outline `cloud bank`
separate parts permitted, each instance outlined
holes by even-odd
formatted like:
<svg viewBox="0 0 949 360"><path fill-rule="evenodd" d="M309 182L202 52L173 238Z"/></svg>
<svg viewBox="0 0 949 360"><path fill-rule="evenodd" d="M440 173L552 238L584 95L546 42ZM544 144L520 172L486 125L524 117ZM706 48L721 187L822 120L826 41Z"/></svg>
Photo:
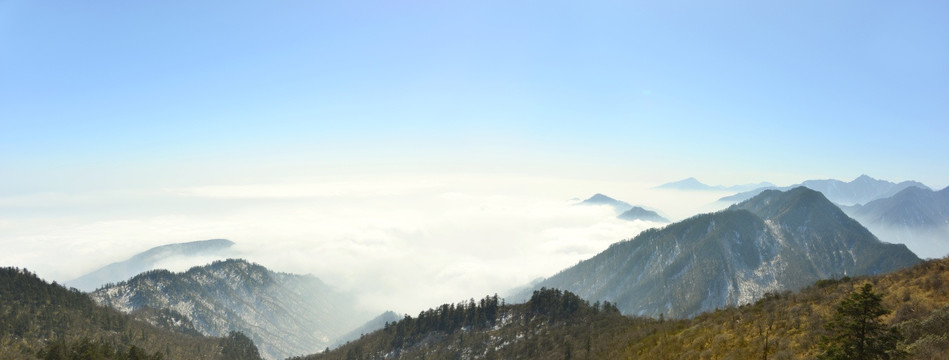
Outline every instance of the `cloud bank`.
<svg viewBox="0 0 949 360"><path fill-rule="evenodd" d="M267 184L206 186L74 194L41 194L0 199L2 245L7 251L0 255L0 264L27 267L50 280L64 281L158 245L213 238L227 238L235 241L236 254L278 271L313 274L335 287L355 293L367 310L413 313L432 306L507 291L593 256L615 242L632 237L655 223L618 220L610 207L575 206L571 198L586 197L599 191L634 204L656 208L676 219L709 210L718 194L686 195L649 189L647 185L496 174L490 175L453 174L449 175L414 175L336 179L307 179ZM178 272L211 258L179 259L164 265Z"/></svg>

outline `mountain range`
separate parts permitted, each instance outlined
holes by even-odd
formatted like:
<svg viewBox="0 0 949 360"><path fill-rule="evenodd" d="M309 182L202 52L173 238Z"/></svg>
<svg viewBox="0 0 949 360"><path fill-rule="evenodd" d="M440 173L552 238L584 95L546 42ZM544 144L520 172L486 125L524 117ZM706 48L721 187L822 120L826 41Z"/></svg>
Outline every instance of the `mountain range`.
<svg viewBox="0 0 949 360"><path fill-rule="evenodd" d="M209 336L224 336L233 331L241 331L256 343L265 358L276 359L323 350L349 331L366 322L371 317L355 308L353 297L336 291L315 277L273 272L259 265L242 260L229 259L194 268L182 273L174 273L164 270L149 271L122 282L101 288L90 294L96 302L129 313L146 307L171 310L181 314L190 321L197 332Z"/></svg>
<svg viewBox="0 0 949 360"><path fill-rule="evenodd" d="M689 178L656 186L657 189L684 190L689 191L746 191L760 188L773 187L774 184L767 182L763 182L755 184L748 184L728 186L716 185L708 185L701 182L693 177Z"/></svg>
<svg viewBox="0 0 949 360"><path fill-rule="evenodd" d="M222 239L206 240L180 243L158 246L137 254L124 261L112 263L94 271L67 282L64 284L83 291L90 292L105 284L123 281L143 272L155 269L164 262L199 257L203 257L193 265L203 264L210 260L203 259L208 256L216 256L226 259L225 252L235 244L231 240Z"/></svg>
<svg viewBox="0 0 949 360"><path fill-rule="evenodd" d="M569 290L590 301L610 301L626 314L653 316L691 317L703 312L726 306L749 303L769 292L798 289L820 279L847 276L884 273L915 264L919 259L903 245L883 243L856 221L849 217L819 192L803 187L784 191L768 190L746 201L718 212L699 215L660 229L645 230L633 239L614 244L604 251L541 282L535 288L545 287ZM525 299L526 293L514 298Z"/></svg>
<svg viewBox="0 0 949 360"><path fill-rule="evenodd" d="M831 201L840 205L847 205L864 204L871 201L892 196L906 188L915 187L930 189L925 185L915 181L905 181L898 183L875 179L866 175L862 175L849 182L831 179L819 180L808 180L798 184L780 188L772 186L755 188L756 189L721 198L719 201L733 203L739 202L749 199L766 190L787 190L798 187L803 186L820 192Z"/></svg>
<svg viewBox="0 0 949 360"><path fill-rule="evenodd" d="M849 215L858 220L884 241L906 244L913 252L925 257L939 258L949 255L949 187L936 191L921 187L911 186L890 197L875 200L865 204L841 208Z"/></svg>

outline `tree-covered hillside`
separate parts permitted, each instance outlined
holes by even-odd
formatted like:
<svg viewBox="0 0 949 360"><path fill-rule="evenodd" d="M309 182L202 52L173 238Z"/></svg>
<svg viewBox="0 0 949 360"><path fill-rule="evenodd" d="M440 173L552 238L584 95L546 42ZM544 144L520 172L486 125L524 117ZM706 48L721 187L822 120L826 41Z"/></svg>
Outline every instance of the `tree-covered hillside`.
<svg viewBox="0 0 949 360"><path fill-rule="evenodd" d="M96 305L87 295L74 289L69 290L55 283L47 283L25 269L9 268L0 268L0 359L179 359L225 359L224 352L237 353L256 353L256 347L242 334L235 333L222 339L169 331L111 309Z"/></svg>
<svg viewBox="0 0 949 360"><path fill-rule="evenodd" d="M813 359L823 352L822 339L834 338L834 334L827 324L833 321L836 309L843 301L869 284L881 297L881 306L890 312L881 317L883 325L900 330L903 340L896 346L911 359L949 359L949 262L949 258L929 261L885 275L820 281L798 292L770 293L755 303L708 312L691 319L660 319L627 317L620 314L612 304L590 304L569 292L550 289L537 290L526 304L498 305L491 297L476 303L446 305L423 312L417 317L409 317L332 351L309 356L302 359L539 359Z"/></svg>
<svg viewBox="0 0 949 360"><path fill-rule="evenodd" d="M447 304L421 312L416 318L408 316L379 330L329 352L302 357L295 360L338 359L376 359L389 358L414 359L452 359L459 358L516 359L614 358L623 349L615 346L615 340L642 337L659 322L652 319L624 317L613 304L591 304L571 293L553 289L542 289L535 292L526 304L508 305L500 304L497 296L455 304Z"/></svg>

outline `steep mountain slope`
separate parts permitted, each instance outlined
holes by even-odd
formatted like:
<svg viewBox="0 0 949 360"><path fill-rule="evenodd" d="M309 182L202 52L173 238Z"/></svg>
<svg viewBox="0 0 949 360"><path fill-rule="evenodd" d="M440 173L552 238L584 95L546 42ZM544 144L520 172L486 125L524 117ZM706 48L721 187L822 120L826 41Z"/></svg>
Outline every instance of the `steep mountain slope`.
<svg viewBox="0 0 949 360"><path fill-rule="evenodd" d="M53 352L78 347L106 349L113 352L148 354L156 355L169 359L225 359L221 350L228 348L225 339L204 337L199 335L176 332L156 327L110 308L98 306L87 294L65 288L59 285L46 283L28 271L12 268L0 268L0 359L38 359L40 351Z"/></svg>
<svg viewBox="0 0 949 360"><path fill-rule="evenodd" d="M129 312L145 307L174 310L188 318L199 333L214 336L222 336L236 330L243 332L255 342L265 358L280 359L293 355L309 353L324 349L331 344L333 340L365 322L370 317L355 309L351 297L335 291L315 277L272 272L262 266L234 259L193 268L183 273L173 273L163 270L150 271L123 282L97 290L90 295L96 302Z"/></svg>
<svg viewBox="0 0 949 360"><path fill-rule="evenodd" d="M863 224L883 240L896 243L904 243L919 256L937 258L949 255L949 187L937 191L916 187L909 187L890 197L873 201L861 206L846 207L842 209Z"/></svg>
<svg viewBox="0 0 949 360"><path fill-rule="evenodd" d="M633 206L625 202L611 198L611 197L598 193L578 204L580 205L604 205L611 206L618 215L632 208Z"/></svg>
<svg viewBox="0 0 949 360"><path fill-rule="evenodd" d="M384 328L389 323L395 323L403 318L399 315L392 311L387 311L357 328L338 338L330 348L335 348L348 342L356 340L365 335Z"/></svg>
<svg viewBox="0 0 949 360"><path fill-rule="evenodd" d="M893 313L884 318L886 325L898 327L904 335L903 347L911 360L949 360L949 286L949 259L927 261L886 275L819 281L797 293L785 292L769 293L755 303L702 314L692 319L655 319L620 316L610 304L589 304L570 292L548 289L535 292L526 304L502 305L491 311L478 310L492 307L489 301L480 303L488 306L446 305L422 313L416 318L407 318L327 353L302 357L307 360L358 359L751 359L813 359L820 352L819 339L829 334L824 326L831 319L835 307L850 293L866 284L872 284L875 292L882 294L882 306ZM466 320L481 318L473 323Z"/></svg>
<svg viewBox="0 0 949 360"><path fill-rule="evenodd" d="M614 244L603 252L541 282L538 287L558 288L571 291L588 300L611 301L626 314L657 316L689 317L720 307L752 302L770 291L798 289L817 280L833 277L883 273L911 265L920 260L904 246L882 243L858 223L847 216L818 192L802 187L783 192L771 190L720 212L700 215L662 228L646 230L633 239Z"/></svg>
<svg viewBox="0 0 949 360"><path fill-rule="evenodd" d="M632 221L633 220L639 220L656 222L667 223L670 221L656 213L655 211L647 210L641 207L635 206L630 209L624 212L617 217L620 219Z"/></svg>
<svg viewBox="0 0 949 360"><path fill-rule="evenodd" d="M787 190L802 186L821 192L831 201L837 204L844 205L864 204L874 200L889 197L909 187L929 188L923 184L915 181L905 181L898 183L875 179L866 175L862 175L850 182L831 179L825 180L808 180L792 186L779 188L771 186L759 188L719 199L724 202L739 202L749 199L766 190Z"/></svg>
<svg viewBox="0 0 949 360"><path fill-rule="evenodd" d="M730 186L714 185L708 185L701 182L693 177L685 179L660 185L655 188L660 189L680 190L695 191L745 191L767 187L772 187L775 185L767 182L763 182L755 184L747 184Z"/></svg>
<svg viewBox="0 0 949 360"><path fill-rule="evenodd" d="M213 239L208 240L171 244L155 247L135 255L124 261L113 263L68 282L64 284L83 291L90 292L107 283L113 283L128 279L143 272L154 269L162 262L175 258L182 258L213 255L219 255L224 258L225 251L233 245L232 241L224 239Z"/></svg>

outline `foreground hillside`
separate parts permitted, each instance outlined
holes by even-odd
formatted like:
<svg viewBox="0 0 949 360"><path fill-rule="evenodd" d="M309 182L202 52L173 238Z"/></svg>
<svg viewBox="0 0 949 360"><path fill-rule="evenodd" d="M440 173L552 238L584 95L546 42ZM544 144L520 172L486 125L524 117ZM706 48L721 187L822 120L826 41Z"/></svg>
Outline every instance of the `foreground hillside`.
<svg viewBox="0 0 949 360"><path fill-rule="evenodd" d="M240 333L233 333L223 338L214 338L171 331L159 328L112 309L96 305L86 294L54 284L47 283L28 271L14 268L0 268L0 359L67 359L69 353L80 354L78 358L89 359L258 359L256 346Z"/></svg>
<svg viewBox="0 0 949 360"><path fill-rule="evenodd" d="M412 359L595 359L630 358L663 359L812 359L821 352L820 338L829 334L825 327L841 300L866 283L872 284L876 292L883 294L883 306L893 312L883 318L887 325L899 328L905 337L900 347L907 352L909 359L949 359L949 259L927 261L887 275L820 281L798 292L771 293L755 303L702 314L692 319L660 319L625 317L611 304L589 304L572 293L549 289L537 290L526 304L498 305L491 297L476 303L442 306L402 320L329 352L312 355L300 359L376 359L389 358Z"/></svg>
<svg viewBox="0 0 949 360"><path fill-rule="evenodd" d="M602 359L616 358L624 349L615 345L627 339L644 338L659 322L655 319L625 317L611 304L590 304L572 293L551 289L536 290L528 303L513 305L500 305L496 296L488 297L476 303L445 304L438 308L425 311L414 318L408 316L379 330L329 352L307 356L295 360L338 359L378 359L389 358L412 359L537 359L593 358Z"/></svg>

